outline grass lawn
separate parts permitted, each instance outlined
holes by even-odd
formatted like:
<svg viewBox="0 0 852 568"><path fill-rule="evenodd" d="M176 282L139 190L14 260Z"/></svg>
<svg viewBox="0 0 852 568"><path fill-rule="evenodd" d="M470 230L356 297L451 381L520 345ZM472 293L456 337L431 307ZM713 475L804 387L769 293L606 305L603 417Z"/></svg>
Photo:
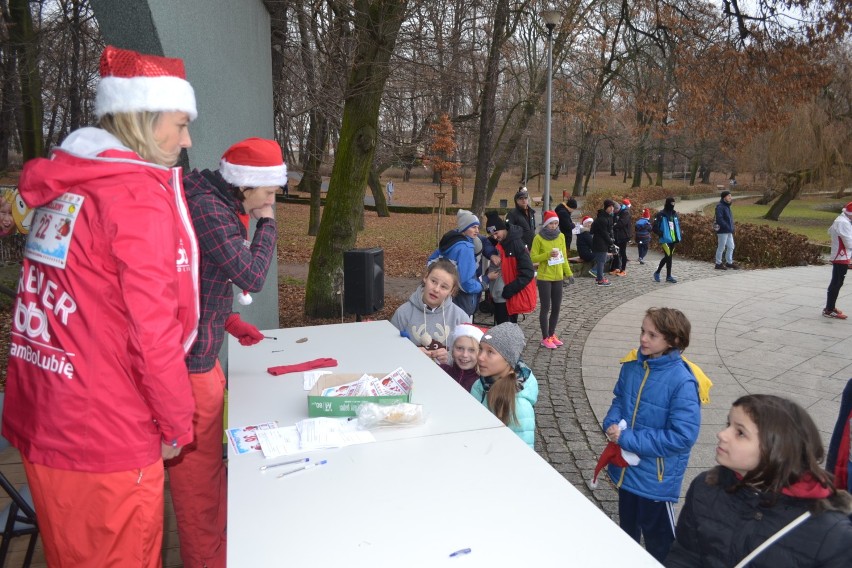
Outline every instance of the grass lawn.
<svg viewBox="0 0 852 568"><path fill-rule="evenodd" d="M771 205L756 205L753 200L735 200L732 205L735 223L747 223L784 228L794 233L805 235L813 243L829 244L827 230L847 201L833 200L826 197L807 197L794 200L783 210L779 221L773 221L762 218L769 209ZM704 209L704 214L711 217L715 214L715 204Z"/></svg>

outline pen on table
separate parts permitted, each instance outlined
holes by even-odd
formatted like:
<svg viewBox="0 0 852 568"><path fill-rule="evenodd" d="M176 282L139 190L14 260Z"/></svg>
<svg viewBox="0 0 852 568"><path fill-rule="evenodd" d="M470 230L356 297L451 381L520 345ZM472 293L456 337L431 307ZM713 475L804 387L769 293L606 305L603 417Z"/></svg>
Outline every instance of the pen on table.
<svg viewBox="0 0 852 568"><path fill-rule="evenodd" d="M290 465L294 464L305 463L311 459L308 457L302 458L269 465L264 465L259 468L262 472L268 469L286 465Z"/></svg>
<svg viewBox="0 0 852 568"><path fill-rule="evenodd" d="M263 336L264 339L268 339L277 340L277 337L267 336Z"/></svg>
<svg viewBox="0 0 852 568"><path fill-rule="evenodd" d="M327 463L327 460L323 460L315 463L310 463L304 466L278 475L277 478L280 478L301 471L309 469L314 467L323 465Z"/></svg>
<svg viewBox="0 0 852 568"><path fill-rule="evenodd" d="M463 548L465 549L461 549L454 552L449 555L450 558L466 555L470 553L471 553L471 548Z"/></svg>

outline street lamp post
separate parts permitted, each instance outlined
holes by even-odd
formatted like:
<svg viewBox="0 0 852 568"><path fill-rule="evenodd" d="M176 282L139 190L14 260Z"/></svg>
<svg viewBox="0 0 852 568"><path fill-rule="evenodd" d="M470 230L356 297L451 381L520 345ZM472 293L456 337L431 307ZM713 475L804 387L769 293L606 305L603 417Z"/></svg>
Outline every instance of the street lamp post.
<svg viewBox="0 0 852 568"><path fill-rule="evenodd" d="M548 33L547 70L548 74L547 83L546 106L546 132L544 169L545 169L543 203L542 216L545 211L550 210L550 175L551 137L552 73L552 57L553 31L562 19L562 13L556 10L545 10L541 12L541 16L545 23Z"/></svg>

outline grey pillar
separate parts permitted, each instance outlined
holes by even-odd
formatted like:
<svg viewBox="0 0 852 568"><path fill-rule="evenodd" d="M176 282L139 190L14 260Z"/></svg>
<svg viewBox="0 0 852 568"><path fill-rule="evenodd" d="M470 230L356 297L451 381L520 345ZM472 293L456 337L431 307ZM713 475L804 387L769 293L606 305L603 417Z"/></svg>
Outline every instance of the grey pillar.
<svg viewBox="0 0 852 568"><path fill-rule="evenodd" d="M199 116L190 127L193 145L188 154L191 167L215 169L224 150L234 142L250 136L274 138L271 64L270 17L261 0L180 0L91 0L105 43L147 53L183 58L186 66L187 76L195 91ZM235 311L240 311L244 319L263 329L278 328L278 294L277 261L273 261L263 291L252 294L254 302L245 307L235 303ZM226 355L223 351L222 362L226 367Z"/></svg>

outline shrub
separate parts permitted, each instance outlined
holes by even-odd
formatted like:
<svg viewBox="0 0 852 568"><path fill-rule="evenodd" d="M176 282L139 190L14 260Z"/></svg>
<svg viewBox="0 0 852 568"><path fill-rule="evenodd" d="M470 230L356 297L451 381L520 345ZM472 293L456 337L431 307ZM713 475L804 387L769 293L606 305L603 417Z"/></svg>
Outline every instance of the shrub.
<svg viewBox="0 0 852 568"><path fill-rule="evenodd" d="M822 263L820 246L810 243L804 235L797 235L783 228L737 223L735 229L736 261L757 268L793 266ZM714 261L717 240L712 219L700 214L679 214L683 241L677 245L677 254L698 260ZM631 203L634 223L647 203L662 201L673 193L671 189L656 187L644 187L625 192ZM583 209L585 214L595 217L606 198L620 203L624 195L598 193L586 196ZM685 194L706 194L713 191L707 186L696 186ZM679 200L685 193L681 189L677 194ZM657 210L651 209L652 219Z"/></svg>
<svg viewBox="0 0 852 568"><path fill-rule="evenodd" d="M821 247L808 242L805 236L792 233L786 229L739 223L735 227L736 260L755 268L794 266L809 264L821 264ZM710 261L714 259L717 242L712 219L700 214L679 214L683 241L677 245L677 253L690 258Z"/></svg>

